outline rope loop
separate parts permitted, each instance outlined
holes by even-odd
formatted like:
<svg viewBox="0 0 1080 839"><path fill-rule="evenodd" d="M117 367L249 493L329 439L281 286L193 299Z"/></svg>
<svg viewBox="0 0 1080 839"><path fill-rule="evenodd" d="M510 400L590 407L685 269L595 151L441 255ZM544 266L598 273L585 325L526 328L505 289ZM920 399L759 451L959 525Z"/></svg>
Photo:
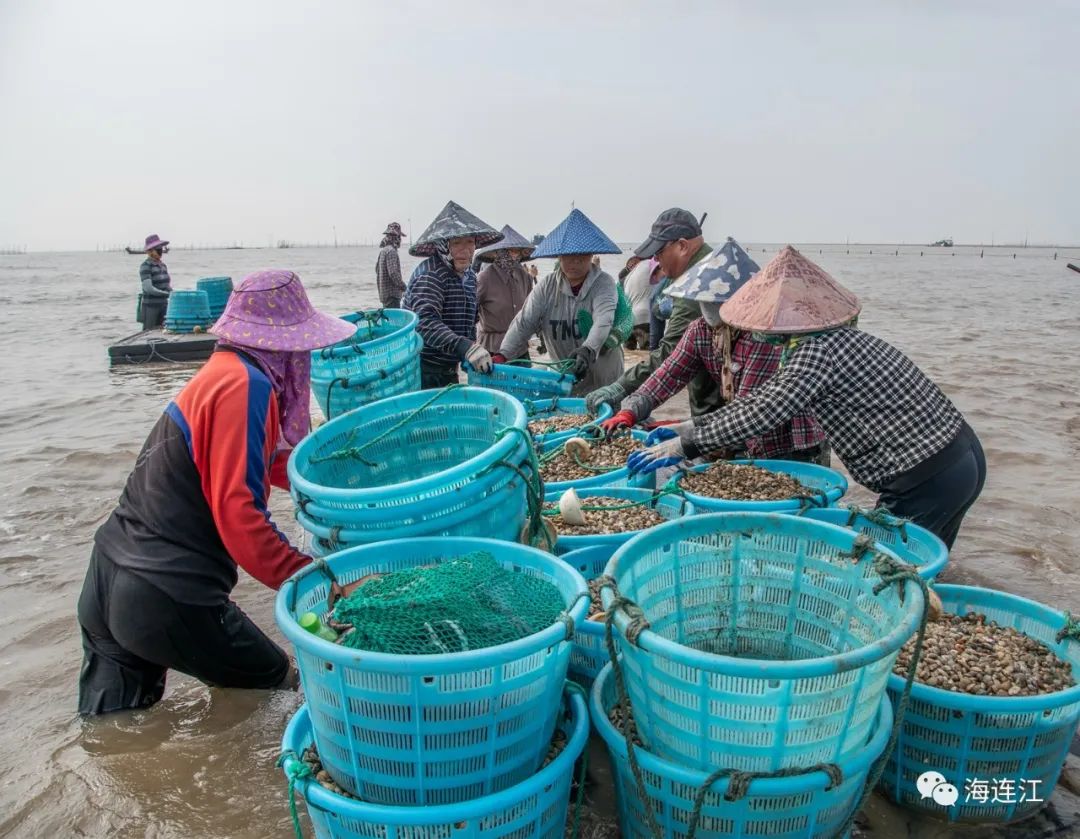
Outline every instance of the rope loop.
<svg viewBox="0 0 1080 839"><path fill-rule="evenodd" d="M1066 639L1073 640L1080 640L1080 621L1073 618L1072 613L1066 610L1065 615L1066 621L1064 625L1055 636L1055 641L1059 643Z"/></svg>
<svg viewBox="0 0 1080 839"><path fill-rule="evenodd" d="M289 780L288 785L288 795L290 812L296 839L304 839L298 813L296 798L296 787L298 782L313 777L312 769L291 750L286 750L279 757L276 763L277 768L284 768Z"/></svg>

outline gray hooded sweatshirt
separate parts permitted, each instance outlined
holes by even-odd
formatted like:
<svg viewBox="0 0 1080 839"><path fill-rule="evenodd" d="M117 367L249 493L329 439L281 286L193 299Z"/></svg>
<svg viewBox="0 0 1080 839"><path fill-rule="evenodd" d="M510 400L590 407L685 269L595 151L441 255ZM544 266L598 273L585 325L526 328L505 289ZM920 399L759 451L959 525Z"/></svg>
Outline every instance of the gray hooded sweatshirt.
<svg viewBox="0 0 1080 839"><path fill-rule="evenodd" d="M577 296L573 294L560 268L540 280L511 324L503 339L500 352L510 360L525 354L529 336L538 332L543 336L547 349L554 359L566 359L578 347L586 345L599 355L586 376L574 386L573 395L583 395L593 389L613 383L623 372L623 356L621 347L616 347L601 355L600 351L613 326L617 302L617 287L615 279L596 266L592 266ZM577 324L577 312L583 308L591 314L593 322L587 337L580 335Z"/></svg>

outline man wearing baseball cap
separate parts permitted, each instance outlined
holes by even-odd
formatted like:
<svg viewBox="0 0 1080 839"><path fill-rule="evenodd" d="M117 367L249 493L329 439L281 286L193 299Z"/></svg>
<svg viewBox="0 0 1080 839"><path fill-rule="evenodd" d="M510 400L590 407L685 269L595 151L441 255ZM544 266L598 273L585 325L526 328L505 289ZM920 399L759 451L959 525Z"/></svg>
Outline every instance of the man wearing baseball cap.
<svg viewBox="0 0 1080 839"><path fill-rule="evenodd" d="M672 208L661 213L652 226L649 236L635 251L635 255L643 259L655 258L666 276L674 280L710 254L713 250L704 240L701 223L692 212L681 208ZM587 409L594 414L607 402L616 413L622 400L639 388L673 351L689 325L702 316L699 303L686 297L675 300L661 343L647 358L627 371L614 383L594 390L586 396ZM698 373L687 387L692 416L697 416L715 411L723 404L722 395L716 384L707 374Z"/></svg>

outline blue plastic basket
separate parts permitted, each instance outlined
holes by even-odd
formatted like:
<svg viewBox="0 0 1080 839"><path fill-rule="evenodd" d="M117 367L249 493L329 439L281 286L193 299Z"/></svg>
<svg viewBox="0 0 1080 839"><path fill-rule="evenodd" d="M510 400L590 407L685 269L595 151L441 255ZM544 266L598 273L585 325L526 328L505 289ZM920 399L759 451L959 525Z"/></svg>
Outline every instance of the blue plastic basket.
<svg viewBox="0 0 1080 839"><path fill-rule="evenodd" d="M461 803L418 807L387 806L349 799L329 791L310 778L299 779L296 787L306 800L307 810L318 839L518 839L562 839L568 815L569 798L575 763L587 744L590 728L586 700L578 693L568 691L565 698L570 710L558 723L567 740L562 752L548 765L517 785L496 793ZM301 763L292 755L300 755L314 740L309 709L303 705L290 722L283 737L282 749L286 756L283 766L286 777L293 778L301 769Z"/></svg>
<svg viewBox="0 0 1080 839"><path fill-rule="evenodd" d="M210 277L199 279L196 284L197 289L207 292L210 315L212 319L216 320L221 316L233 290L233 285L231 277Z"/></svg>
<svg viewBox="0 0 1080 839"><path fill-rule="evenodd" d="M914 682L898 741L882 775L881 789L899 805L953 821L1003 823L1026 818L1042 807L1053 791L1080 720L1080 685L1055 693L1024 697L987 697L954 692ZM1019 596L977 587L940 584L933 586L947 612L956 614L979 613L1005 627L1010 627L1040 641L1072 666L1074 678L1080 674L1080 642L1054 639L1067 620L1063 613ZM961 798L948 808L920 795L915 782L924 772L936 772L956 786ZM982 803L967 794L977 780L994 784L992 796ZM892 675L887 686L890 699L898 703L905 679ZM1013 800L1001 800L1001 780L1012 781Z"/></svg>
<svg viewBox="0 0 1080 839"><path fill-rule="evenodd" d="M848 528L866 534L895 553L902 561L916 567L920 576L927 580L933 580L946 565L949 557L949 550L938 537L923 527L891 516L874 514L874 520L868 518L862 509L842 507L810 508L800 512L802 517Z"/></svg>
<svg viewBox="0 0 1080 839"><path fill-rule="evenodd" d="M206 328L214 322L210 314L208 298L206 292L198 290L177 290L170 293L164 320L165 329L175 332L192 332L195 327Z"/></svg>
<svg viewBox="0 0 1080 839"><path fill-rule="evenodd" d="M577 397L562 397L553 399L531 400L523 400L531 424L549 417L579 414L583 415L587 414L585 399ZM603 403L599 408L597 416L577 429L536 433L532 434L538 446L553 445L575 436L582 428L592 427L609 418L614 414L609 403Z"/></svg>
<svg viewBox="0 0 1080 839"><path fill-rule="evenodd" d="M588 688L609 660L605 637L605 624L601 621L587 619L576 624L572 651L568 670L569 678ZM562 555L560 559L578 571L587 582L600 576L618 545L601 544L579 549ZM616 649L620 649L617 637L615 637Z"/></svg>
<svg viewBox="0 0 1080 839"><path fill-rule="evenodd" d="M368 534L364 541L442 531L442 522L452 520L494 494L502 496L509 505L526 497L526 483L518 470L528 474L532 442L525 431L526 417L522 404L511 396L487 389L460 387L441 391L424 391L381 400L347 413L320 426L294 449L288 464L291 491L305 528L310 524ZM377 440L355 456L319 461L322 456Z"/></svg>
<svg viewBox="0 0 1080 839"><path fill-rule="evenodd" d="M674 494L660 495L649 489L629 487L600 487L580 490L578 494L584 504L588 504L590 498L610 498L641 502L655 499L651 506L668 520L695 514L694 505L681 495ZM559 535L555 545L555 553L559 555L596 545L606 545L614 548L628 541L642 530L611 534L569 535ZM557 503L565 491L555 491L545 488L545 503Z"/></svg>
<svg viewBox="0 0 1080 839"><path fill-rule="evenodd" d="M623 643L626 679L641 732L655 755L705 772L720 766L747 771L769 771L843 759L865 742L899 647L915 633L924 605L921 589L911 581L873 593L880 579L870 555L857 562L851 556L857 534L847 529L783 514L723 513L682 518L645 531L617 549L605 570L623 595L640 606L649 625L633 645ZM626 610L617 609L614 624L625 641L628 622ZM600 591L605 608L609 608L615 592L607 585Z"/></svg>
<svg viewBox="0 0 1080 839"><path fill-rule="evenodd" d="M280 629L294 646L321 760L340 786L368 801L399 806L457 803L509 788L531 777L539 767L553 732L571 650L566 625L561 621L521 640L491 648L454 654L405 656L354 650L324 640L302 629L296 619L302 612L324 613L330 584L322 571L312 564L285 581L275 601L275 619ZM368 575L435 563L477 551L486 551L507 568L547 579L559 589L574 624L585 619L588 589L580 574L549 554L526 546L489 539L419 538L370 544L335 554L325 561L343 586Z"/></svg>
<svg viewBox="0 0 1080 839"><path fill-rule="evenodd" d="M469 384L499 390L521 399L538 400L569 396L576 380L573 375L567 372L559 372L539 367L528 367L506 364L494 364L490 373L481 373L469 365L465 365Z"/></svg>
<svg viewBox="0 0 1080 839"><path fill-rule="evenodd" d="M360 375L325 378L314 372L311 377L311 386L320 409L328 420L346 412L378 400L420 390L421 380L419 353L422 343L418 334L414 332L410 341L416 352L398 367L382 369Z"/></svg>
<svg viewBox="0 0 1080 839"><path fill-rule="evenodd" d="M696 834L697 839L727 839L756 836L784 839L834 839L852 811L858 804L870 769L886 747L893 721L892 707L884 696L874 707L869 731L848 756L837 762L844 780L831 789L829 775L821 771L786 778L753 780L745 797L734 801L724 799L731 782L727 777L716 781L705 796ZM681 839L687 835L696 793L705 783L711 771L697 771L666 760L646 748L634 747L644 781L649 804L642 803L628 761L624 735L609 721L608 713L617 700L612 668L608 663L597 679L590 694L591 717L611 756L622 839L652 839L644 808L650 806L665 839Z"/></svg>
<svg viewBox="0 0 1080 839"><path fill-rule="evenodd" d="M414 342L418 320L414 312L401 309L378 309L347 314L340 317L358 326L352 337L335 345L312 352L312 375L325 379L358 377L399 368L412 357L419 354L419 348Z"/></svg>
<svg viewBox="0 0 1080 839"><path fill-rule="evenodd" d="M774 472L785 473L797 479L810 490L810 497L778 501L749 501L718 499L687 492L686 496L692 501L699 512L786 512L797 511L808 506L829 506L834 504L847 492L848 482L841 473L821 465L783 460L732 460L732 464L756 466ZM691 468L693 472L707 471L713 464L702 464ZM671 478L676 485L680 485L685 472L679 471Z"/></svg>
<svg viewBox="0 0 1080 839"><path fill-rule="evenodd" d="M605 487L627 487L649 489L655 489L656 472L641 473L631 476L627 467L623 466L604 473L599 473L593 476L567 481L556 481L545 483L545 493L560 493L571 488L578 490ZM557 442L548 441L539 447L541 452L547 451L566 442L562 440ZM636 439L644 440L649 433L634 429L631 433Z"/></svg>

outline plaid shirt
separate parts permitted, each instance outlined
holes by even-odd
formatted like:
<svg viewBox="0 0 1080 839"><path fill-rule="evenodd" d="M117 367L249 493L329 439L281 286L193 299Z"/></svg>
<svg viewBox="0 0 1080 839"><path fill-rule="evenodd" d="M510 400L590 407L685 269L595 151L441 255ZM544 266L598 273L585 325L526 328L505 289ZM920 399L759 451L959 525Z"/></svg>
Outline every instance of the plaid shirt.
<svg viewBox="0 0 1080 839"><path fill-rule="evenodd" d="M378 294L381 303L385 304L389 300L400 300L405 292L406 288L401 276L400 260L397 248L387 245L380 249L375 269Z"/></svg>
<svg viewBox="0 0 1080 839"><path fill-rule="evenodd" d="M704 452L727 447L786 421L801 411L811 411L819 420L831 445L857 482L878 493L894 479L944 449L962 429L963 417L948 398L902 353L884 341L856 329L844 328L802 342L776 376L751 394L707 416L696 418L692 446Z"/></svg>
<svg viewBox="0 0 1080 839"><path fill-rule="evenodd" d="M642 419L685 387L703 369L720 385L722 378L722 355L714 346L715 330L700 317L690 325L671 354L640 388L626 401L634 403L634 411ZM738 441L726 448L744 448L751 458L779 458L794 451L809 449L820 445L825 439L824 431L812 415L802 412L796 414L788 421ZM732 364L736 397L746 396L773 377L778 368L782 347L752 340L748 334L743 333L738 335L732 347Z"/></svg>
<svg viewBox="0 0 1080 839"><path fill-rule="evenodd" d="M419 319L417 330L423 341L421 359L432 364L446 366L455 364L464 358L476 339L477 303L476 276L470 267L461 277L436 257L430 257L421 263L411 279L402 303L403 307L416 313Z"/></svg>

